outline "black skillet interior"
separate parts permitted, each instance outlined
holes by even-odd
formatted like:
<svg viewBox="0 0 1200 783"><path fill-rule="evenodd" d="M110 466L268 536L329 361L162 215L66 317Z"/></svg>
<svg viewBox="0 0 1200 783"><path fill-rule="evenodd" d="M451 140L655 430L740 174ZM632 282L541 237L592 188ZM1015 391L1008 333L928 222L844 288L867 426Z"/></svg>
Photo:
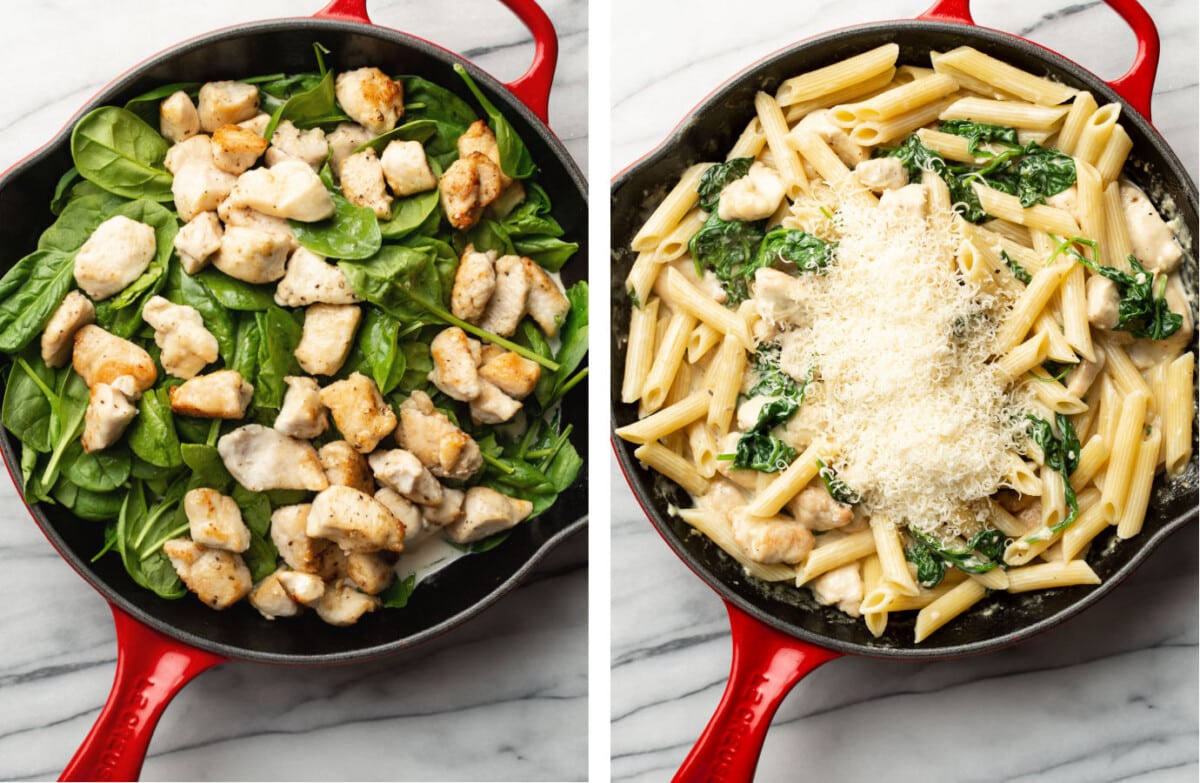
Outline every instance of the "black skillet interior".
<svg viewBox="0 0 1200 783"><path fill-rule="evenodd" d="M418 586L405 610L380 610L349 629L328 627L312 613L291 620L268 622L244 602L222 613L212 611L190 596L174 602L161 599L131 582L116 555L89 562L103 543L103 524L79 520L55 506L39 505L32 510L46 534L73 566L107 598L155 629L198 647L236 658L286 663L322 663L363 658L399 650L436 635L482 610L514 585L544 551L585 524L587 468L550 511L517 527L502 545L486 553L460 559ZM586 277L587 232L585 179L562 145L531 112L492 77L434 45L390 30L340 21L297 19L252 24L203 36L153 58L116 81L83 110L102 104L123 104L126 100L163 84L315 70L313 42L320 42L332 52L325 61L334 70L374 65L391 74L417 74L459 94L485 116L451 65L462 61L483 90L515 127L541 170L539 176L568 239L580 243L580 251L562 271L566 286ZM5 269L34 248L41 231L55 219L48 208L58 177L71 166L67 130L43 149L16 166L0 185L0 245ZM575 426L572 441L583 455L587 440L586 394L576 393L565 404L563 418ZM0 436L5 459L19 477L20 444L5 430Z"/></svg>
<svg viewBox="0 0 1200 783"><path fill-rule="evenodd" d="M999 594L988 598L917 647L912 642L912 616L890 618L886 632L876 640L861 622L815 602L808 590L798 590L786 583L771 585L745 575L740 566L711 541L668 512L669 505L689 507L692 501L680 487L643 467L633 456L633 446L616 438L617 456L641 503L665 540L688 565L722 596L761 621L797 638L842 651L868 655L917 658L953 656L985 651L1019 641L1089 606L1130 572L1157 543L1182 524L1196 518L1197 476L1196 448L1187 471L1169 484L1157 482L1142 536L1123 543L1112 532L1104 533L1092 545L1086 558L1103 581L1097 587L1072 587L1017 595ZM613 266L611 280L612 368L624 367L630 303L623 283L635 257L629 242L685 168L699 161L721 160L753 115L753 94L760 89L773 94L781 80L893 41L900 46L900 62L928 66L927 53L969 44L1018 67L1092 91L1100 105L1121 99L1100 80L1075 64L1032 43L996 31L947 23L903 21L845 29L807 41L758 62L717 89L678 126L668 140L614 180L611 193ZM1184 240L1193 280L1196 261L1197 194L1195 184L1159 135L1134 111L1127 108L1120 118L1135 143L1126 172L1161 205L1169 198L1190 230ZM636 406L620 404L620 371L615 369L612 380L614 428L636 419Z"/></svg>

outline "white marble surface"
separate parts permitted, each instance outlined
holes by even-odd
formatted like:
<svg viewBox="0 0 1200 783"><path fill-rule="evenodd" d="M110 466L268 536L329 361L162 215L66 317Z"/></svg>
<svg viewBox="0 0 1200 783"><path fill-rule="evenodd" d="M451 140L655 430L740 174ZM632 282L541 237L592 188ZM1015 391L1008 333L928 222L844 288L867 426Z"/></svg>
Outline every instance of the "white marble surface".
<svg viewBox="0 0 1200 783"><path fill-rule="evenodd" d="M587 775L587 541L579 534L555 550L524 585L481 616L406 658L331 668L287 668L232 662L202 675L169 705L152 743L143 774L145 779L340 780L579 780ZM54 779L88 731L111 685L115 655L111 617L104 601L57 556L5 482L0 483L0 594L11 598L0 603L0 779ZM109 80L147 56L197 34L252 20L312 14L324 0L207 0L201 3L165 3L152 0L55 0L51 2L5 3L0 11L0 53L7 77L0 107L0 172L40 145ZM526 29L496 0L456 1L453 15L435 2L370 2L369 10L375 22L404 29L464 54L504 81L523 74L533 50ZM551 126L586 169L588 8L582 0L543 1L560 34L560 61L550 108Z"/></svg>
<svg viewBox="0 0 1200 783"><path fill-rule="evenodd" d="M763 781L1033 781L1059 783L1126 780L1170 782L1197 780L1197 535L1194 527L1177 534L1131 578L1094 608L1043 636L998 654L946 662L914 664L843 657L813 672L785 699L768 734L757 778ZM671 553L634 502L614 461L612 522L612 779L623 781L662 781L678 766L716 707L728 673L730 650L726 613L718 597ZM675 3L617 0L611 13L613 42L631 56L614 58L612 74L612 171L617 172L657 145L682 117L713 88L758 58L798 40L846 25L916 15L929 5L928 0L777 2L774 15L744 13L759 3L694 0L681 15ZM1069 4L1060 0L979 1L972 10L979 23L1024 34L1077 60L1107 79L1121 74L1133 55L1133 35L1102 3ZM1163 57L1153 105L1154 119L1193 175L1197 173L1197 5L1193 2L1147 2L1163 36Z"/></svg>

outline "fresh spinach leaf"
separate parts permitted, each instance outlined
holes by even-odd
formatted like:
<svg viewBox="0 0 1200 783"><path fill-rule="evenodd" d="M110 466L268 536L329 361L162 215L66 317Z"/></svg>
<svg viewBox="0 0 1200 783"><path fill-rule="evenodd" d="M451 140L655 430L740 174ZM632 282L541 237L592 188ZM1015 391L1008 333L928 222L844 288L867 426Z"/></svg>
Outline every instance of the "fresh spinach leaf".
<svg viewBox="0 0 1200 783"><path fill-rule="evenodd" d="M34 251L28 276L20 288L6 297L0 304L0 352L13 353L21 350L39 335L70 289L73 279L74 257L51 249Z"/></svg>
<svg viewBox="0 0 1200 783"><path fill-rule="evenodd" d="M182 443L181 448L182 461L193 471L189 482L192 487L209 487L225 494L234 481L224 466L223 461L216 447L201 443Z"/></svg>
<svg viewBox="0 0 1200 783"><path fill-rule="evenodd" d="M96 492L79 487L69 480L63 475L59 475L52 491L53 498L79 518L91 521L101 522L112 520L118 515L122 499L121 495L110 491Z"/></svg>
<svg viewBox="0 0 1200 783"><path fill-rule="evenodd" d="M64 253L73 254L79 250L99 225L111 215L113 211L130 200L106 191L76 197L65 205L55 222L39 236L38 250L56 250Z"/></svg>
<svg viewBox="0 0 1200 783"><path fill-rule="evenodd" d="M169 469L179 467L182 463L179 440L170 406L167 388L162 387L146 391L139 402L139 413L130 428L128 443L134 454L142 460L157 467Z"/></svg>
<svg viewBox="0 0 1200 783"><path fill-rule="evenodd" d="M129 449L123 444L115 444L104 450L89 454L84 452L79 441L73 441L64 452L62 463L62 475L81 489L98 493L111 492L121 486L130 477L131 459Z"/></svg>
<svg viewBox="0 0 1200 783"><path fill-rule="evenodd" d="M490 125L496 138L500 157L500 167L504 174L514 179L525 179L531 177L536 171L536 167L529 151L509 122L484 95L461 64L455 63L453 67L456 73L463 79L490 119Z"/></svg>
<svg viewBox="0 0 1200 783"><path fill-rule="evenodd" d="M25 452L50 452L53 446L50 427L56 399L53 389L56 383L55 373L41 361L40 353L31 350L26 352L28 359L18 356L9 371L0 418L4 427L22 442Z"/></svg>
<svg viewBox="0 0 1200 783"><path fill-rule="evenodd" d="M133 113L153 128L159 124L159 107L163 99L167 98L177 92L183 91L191 96L196 96L201 83L197 82L178 82L160 86L131 99L123 106L126 110Z"/></svg>
<svg viewBox="0 0 1200 783"><path fill-rule="evenodd" d="M135 114L122 108L105 106L96 109L83 117L74 127L71 137L71 150L75 167L83 177L108 191L127 198L169 202L173 201L172 185L173 177L162 164L169 146L165 139L153 128Z"/></svg>
<svg viewBox="0 0 1200 783"><path fill-rule="evenodd" d="M404 580L397 579L379 595L385 608L405 608L416 586L416 573L408 575Z"/></svg>
<svg viewBox="0 0 1200 783"><path fill-rule="evenodd" d="M255 314L260 338L258 346L257 375L255 379L254 404L260 408L280 409L286 390L285 376L301 375L299 364L293 354L301 338L301 327L287 310L277 307L273 307Z"/></svg>
<svg viewBox="0 0 1200 783"><path fill-rule="evenodd" d="M420 230L430 215L437 214L440 218L439 203L439 190L436 188L427 192L396 199L393 203L390 217L385 221L378 221L378 226L382 239L393 240L399 239Z"/></svg>
<svg viewBox="0 0 1200 783"><path fill-rule="evenodd" d="M194 277L186 273L178 262L173 262L169 265L164 295L172 302L193 307L202 317L205 327L217 341L219 353L227 367L231 364L236 347L236 326L230 313L204 285Z"/></svg>
<svg viewBox="0 0 1200 783"><path fill-rule="evenodd" d="M372 209L353 204L336 191L330 191L335 208L334 215L324 220L308 223L289 220L293 235L300 245L321 256L342 259L363 259L372 256L380 249L382 238L379 220Z"/></svg>
<svg viewBox="0 0 1200 783"><path fill-rule="evenodd" d="M318 43L314 43L314 50L319 70L319 77L316 83L297 92L290 93L285 102L274 111L263 134L264 138L271 139L278 124L285 119L300 127L310 127L320 122L332 119L336 114L334 74L326 69L323 55L330 51ZM293 82L291 86L305 83L302 79ZM260 87L260 92L265 88Z"/></svg>
<svg viewBox="0 0 1200 783"><path fill-rule="evenodd" d="M438 132L438 125L434 120L428 119L419 120L411 120L367 141L355 148L353 152L359 152L369 148L374 150L377 154L381 155L392 140L426 142Z"/></svg>
<svg viewBox="0 0 1200 783"><path fill-rule="evenodd" d="M208 291L222 307L237 311L262 311L274 306L273 289L269 286L253 285L228 276L212 267L201 271L194 276Z"/></svg>

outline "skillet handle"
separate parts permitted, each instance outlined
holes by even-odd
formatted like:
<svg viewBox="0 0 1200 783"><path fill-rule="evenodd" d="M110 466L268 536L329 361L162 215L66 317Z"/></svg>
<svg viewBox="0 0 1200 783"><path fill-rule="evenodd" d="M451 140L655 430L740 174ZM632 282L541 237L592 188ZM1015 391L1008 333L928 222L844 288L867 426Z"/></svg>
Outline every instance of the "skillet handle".
<svg viewBox="0 0 1200 783"><path fill-rule="evenodd" d="M1160 40L1157 28L1151 17L1138 0L1104 0L1131 28L1138 43L1134 61L1125 74L1106 83L1150 122L1153 86L1156 78L1160 51ZM971 25L975 24L970 12L970 0L935 0L934 4L916 18L926 20L955 22Z"/></svg>
<svg viewBox="0 0 1200 783"><path fill-rule="evenodd" d="M795 684L812 670L841 654L803 642L772 629L726 601L731 626L733 649L731 672L723 697L707 727L673 778L674 783L692 783L696 781L723 781L727 783L749 783L753 778L767 730L780 703Z"/></svg>
<svg viewBox="0 0 1200 783"><path fill-rule="evenodd" d="M136 780L140 773L153 732L164 709L177 692L193 678L212 666L225 662L225 658L193 648L166 637L135 620L113 605L112 609L117 638L117 662L114 683L107 701L93 727L59 778L64 781L87 780Z"/></svg>

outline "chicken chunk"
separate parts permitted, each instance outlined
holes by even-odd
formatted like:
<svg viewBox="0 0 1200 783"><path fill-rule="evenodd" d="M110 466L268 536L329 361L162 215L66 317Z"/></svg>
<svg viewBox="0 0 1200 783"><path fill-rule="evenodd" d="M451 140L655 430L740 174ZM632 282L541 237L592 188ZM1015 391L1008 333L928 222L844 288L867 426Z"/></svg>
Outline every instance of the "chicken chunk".
<svg viewBox="0 0 1200 783"><path fill-rule="evenodd" d="M164 167L173 174L178 174L186 165L197 164L212 165L211 137L206 134L199 134L173 144L168 150L164 158Z"/></svg>
<svg viewBox="0 0 1200 783"><path fill-rule="evenodd" d="M497 141L493 132L484 120L475 120L458 139L456 143L460 158L465 158L476 153L484 155L499 169L501 165L500 153ZM500 170L500 188L505 190L513 180Z"/></svg>
<svg viewBox="0 0 1200 783"><path fill-rule="evenodd" d="M190 275L196 274L206 266L211 258L221 247L223 228L216 212L206 211L196 215L177 232L174 242L176 252L185 271Z"/></svg>
<svg viewBox="0 0 1200 783"><path fill-rule="evenodd" d="M467 490L463 504L462 517L446 526L444 532L447 539L456 543L464 544L479 540L513 527L532 513L532 503L526 500L508 497L488 487L476 486Z"/></svg>
<svg viewBox="0 0 1200 783"><path fill-rule="evenodd" d="M1089 390L1107 361L1105 354L1097 351L1097 361L1090 361L1081 358L1078 364L1069 373L1065 381L1069 395L1082 400Z"/></svg>
<svg viewBox="0 0 1200 783"><path fill-rule="evenodd" d="M309 374L332 376L340 369L351 349L355 332L361 318L361 311L356 305L339 305L315 304L307 307L301 339L294 352L296 358L302 369Z"/></svg>
<svg viewBox="0 0 1200 783"><path fill-rule="evenodd" d="M294 159L301 160L315 170L319 170L328 155L330 145L323 130L319 127L303 130L298 129L290 120L283 120L277 125L270 141L270 146L267 150L265 159L268 166L274 166L285 159Z"/></svg>
<svg viewBox="0 0 1200 783"><path fill-rule="evenodd" d="M1182 250L1173 233L1154 206L1140 189L1128 183L1123 183L1119 189L1133 254L1147 270L1169 274L1178 267L1182 257Z"/></svg>
<svg viewBox="0 0 1200 783"><path fill-rule="evenodd" d="M217 167L213 161L210 144L209 151L209 159L205 161L190 161L180 167L174 174L172 186L175 207L182 221L189 221L203 212L216 210L222 201L231 195L238 181L236 176ZM190 143L203 137L198 136L184 143Z"/></svg>
<svg viewBox="0 0 1200 783"><path fill-rule="evenodd" d="M231 277L254 284L268 283L282 278L285 274L290 242L282 237L253 228L228 226L223 234L219 250L211 259L215 267Z"/></svg>
<svg viewBox="0 0 1200 783"><path fill-rule="evenodd" d="M326 588L324 581L317 575L298 571L278 571L277 577L280 584L290 599L297 603L311 608L316 606L324 595Z"/></svg>
<svg viewBox="0 0 1200 783"><path fill-rule="evenodd" d="M434 408L432 401L424 392L417 390L400 406L400 425L396 432L396 439L400 446L416 455L420 461L436 476L455 479L468 479L482 466L482 456L479 448L473 439L457 426L444 414Z"/></svg>
<svg viewBox="0 0 1200 783"><path fill-rule="evenodd" d="M794 319L800 312L802 299L799 280L784 272L765 266L755 271L754 284L754 306L761 319L775 323L783 322Z"/></svg>
<svg viewBox="0 0 1200 783"><path fill-rule="evenodd" d="M1115 282L1101 275L1090 275L1087 280L1085 286L1088 321L1096 327L1107 330L1114 328L1118 324L1119 316L1120 290Z"/></svg>
<svg viewBox="0 0 1200 783"><path fill-rule="evenodd" d="M214 609L221 610L227 608L248 595L252 588L251 574L240 555L221 549L207 548L185 538L178 538L165 542L163 549L186 587L198 596L202 602Z"/></svg>
<svg viewBox="0 0 1200 783"><path fill-rule="evenodd" d="M430 348L434 368L428 375L429 380L444 393L454 399L461 401L469 401L478 396L481 390L475 361L470 350L470 341L463 329L456 327L450 327L440 332L433 338Z"/></svg>
<svg viewBox="0 0 1200 783"><path fill-rule="evenodd" d="M428 191L436 187L438 181L429 165L423 145L418 141L391 140L385 149L380 159L384 176L388 185L395 196L404 197Z"/></svg>
<svg viewBox="0 0 1200 783"><path fill-rule="evenodd" d="M479 380L479 394L470 401L469 407L472 420L478 423L497 424L509 421L522 407L522 403L508 396L496 386L487 380Z"/></svg>
<svg viewBox="0 0 1200 783"><path fill-rule="evenodd" d="M159 127L161 135L172 143L183 141L199 133L201 128L199 115L195 105L187 93L181 90L170 95L159 104Z"/></svg>
<svg viewBox="0 0 1200 783"><path fill-rule="evenodd" d="M373 380L355 371L346 379L332 383L321 390L320 395L321 402L331 411L336 427L350 445L361 453L370 453L381 440L396 429L397 419L391 407L383 398Z"/></svg>
<svg viewBox="0 0 1200 783"><path fill-rule="evenodd" d="M483 315L496 286L496 275L494 265L497 253L493 250L483 253L477 252L472 244L468 244L461 257L456 272L451 298L451 310L455 316L472 323L477 322Z"/></svg>
<svg viewBox="0 0 1200 783"><path fill-rule="evenodd" d="M847 133L831 119L831 112L827 109L810 112L801 120L789 135L793 138L799 133L813 133L827 143L843 163L849 168L853 168L868 158L867 150L852 141Z"/></svg>
<svg viewBox="0 0 1200 783"><path fill-rule="evenodd" d="M270 537L284 561L293 571L317 574L322 570L324 551L330 547L329 542L309 537L307 533L307 522L311 507L311 503L279 507L271 514Z"/></svg>
<svg viewBox="0 0 1200 783"><path fill-rule="evenodd" d="M248 597L250 604L261 613L265 619L272 620L278 617L289 617L296 616L300 611L300 605L289 596L279 578L284 571L278 570L265 578L253 587Z"/></svg>
<svg viewBox="0 0 1200 783"><path fill-rule="evenodd" d="M286 246L290 252L297 250L300 246L292 232L290 225L286 219L267 215L245 206L234 207L231 200L227 198L217 207L217 213L227 228L236 227L253 229L271 235L282 245Z"/></svg>
<svg viewBox="0 0 1200 783"><path fill-rule="evenodd" d="M324 622L336 626L349 626L357 622L364 614L377 610L383 604L378 597L367 595L346 584L338 584L327 588L316 608L317 614Z"/></svg>
<svg viewBox="0 0 1200 783"><path fill-rule="evenodd" d="M374 477L366 458L345 440L330 441L319 449L318 455L330 485L349 486L367 494L375 494L375 486Z"/></svg>
<svg viewBox="0 0 1200 783"><path fill-rule="evenodd" d="M90 324L82 326L75 334L72 365L76 373L80 375L90 389L100 383L111 383L122 376L130 376L134 383L134 395L138 396L157 381L157 370L151 356L138 345L110 333L98 326Z"/></svg>
<svg viewBox="0 0 1200 783"><path fill-rule="evenodd" d="M181 385L170 387L168 391L172 412L202 418L225 419L242 419L253 394L253 387L235 370L219 370L209 374L195 376Z"/></svg>
<svg viewBox="0 0 1200 783"><path fill-rule="evenodd" d="M376 478L379 483L396 491L411 501L421 504L435 504L440 503L443 489L441 485L414 454L404 449L378 450L369 456L368 460Z"/></svg>
<svg viewBox="0 0 1200 783"><path fill-rule="evenodd" d="M395 578L395 570L385 557L377 553L363 552L355 552L347 556L347 577L363 592L369 595L377 595L387 588Z"/></svg>
<svg viewBox="0 0 1200 783"><path fill-rule="evenodd" d="M261 111L249 119L238 122L236 126L252 131L261 137L264 136L266 129L270 123L271 115Z"/></svg>
<svg viewBox="0 0 1200 783"><path fill-rule="evenodd" d="M211 488L197 488L189 491L184 497L183 503L192 541L205 546L240 553L249 549L251 537L249 530L243 521L239 506L232 497L226 496Z"/></svg>
<svg viewBox="0 0 1200 783"><path fill-rule="evenodd" d="M49 320L42 334L40 343L42 359L49 368L63 367L70 361L76 332L84 326L95 322L95 309L91 301L79 291L72 290L66 296Z"/></svg>
<svg viewBox="0 0 1200 783"><path fill-rule="evenodd" d="M121 291L140 276L150 264L156 253L156 240L154 228L119 214L106 220L97 227L76 254L73 270L75 282L93 300L103 300Z"/></svg>
<svg viewBox="0 0 1200 783"><path fill-rule="evenodd" d="M311 439L319 436L328 428L328 417L326 411L319 398L319 389L316 379L306 377L287 376L283 379L288 387L279 413L273 425L274 429L289 437L300 439Z"/></svg>
<svg viewBox="0 0 1200 783"><path fill-rule="evenodd" d="M523 399L534 391L539 380L541 368L538 364L510 351L504 351L485 361L478 370L479 377L493 384L505 394L516 399Z"/></svg>
<svg viewBox="0 0 1200 783"><path fill-rule="evenodd" d="M428 505L420 507L422 521L427 528L442 527L451 524L462 518L465 495L465 490L443 487L442 501L435 505Z"/></svg>
<svg viewBox="0 0 1200 783"><path fill-rule="evenodd" d="M242 174L230 193L231 207L248 207L267 215L304 222L320 221L333 215L334 209L332 198L316 172L301 160L287 159L279 162L271 168L255 168Z"/></svg>
<svg viewBox="0 0 1200 783"><path fill-rule="evenodd" d="M489 301L485 312L479 325L484 329L504 337L512 336L526 310L526 305L530 287L530 281L523 264L523 259L517 256L503 256L497 260L495 266L497 278L494 292Z"/></svg>
<svg viewBox="0 0 1200 783"><path fill-rule="evenodd" d="M255 117L259 108L259 95L257 86L235 81L215 81L206 83L200 88L198 112L201 126L206 132L211 133L224 125L238 123Z"/></svg>
<svg viewBox="0 0 1200 783"><path fill-rule="evenodd" d="M360 124L375 137L393 129L404 111L403 85L393 80L377 67L365 67L337 74L335 85L335 94L337 102L348 116Z"/></svg>
<svg viewBox="0 0 1200 783"><path fill-rule="evenodd" d="M864 160L855 167L854 171L860 183L873 192L880 193L886 190L895 190L905 186L910 182L907 170L899 158L891 157L882 157Z"/></svg>
<svg viewBox="0 0 1200 783"><path fill-rule="evenodd" d="M860 617L860 609L864 596L864 587L857 563L851 563L831 570L819 576L809 585L817 602L823 605L836 605L840 611L852 617Z"/></svg>
<svg viewBox="0 0 1200 783"><path fill-rule="evenodd" d="M494 202L501 192L501 169L483 153L473 153L455 161L446 170L439 181L441 205L448 220L454 228L464 231L475 225L481 216L484 208Z"/></svg>
<svg viewBox="0 0 1200 783"><path fill-rule="evenodd" d="M884 191L880 197L879 204L879 209L890 215L893 219L906 221L923 219L927 212L927 192L923 184L910 184L897 189Z"/></svg>
<svg viewBox="0 0 1200 783"><path fill-rule="evenodd" d="M374 494L376 501L384 505L402 525L404 529L402 543L407 546L412 546L429 537L433 529L428 526L424 517L424 510L432 507L424 506L419 506L389 487L383 487ZM443 489L443 503L449 493L453 491L461 495L461 491Z"/></svg>
<svg viewBox="0 0 1200 783"><path fill-rule="evenodd" d="M267 141L252 130L235 125L224 125L214 131L211 138L212 152L214 165L221 170L234 175L239 175L254 165L267 148Z"/></svg>
<svg viewBox="0 0 1200 783"><path fill-rule="evenodd" d="M85 452L90 454L107 448L116 443L138 412L137 406L133 404L133 382L131 376L124 376L109 383L98 383L90 389L88 406L85 411L84 428L81 439L81 444Z"/></svg>
<svg viewBox="0 0 1200 783"><path fill-rule="evenodd" d="M768 218L777 210L785 195L785 188L783 180L775 170L759 162L754 162L746 175L725 185L721 192L718 207L718 216L724 221L754 221Z"/></svg>
<svg viewBox="0 0 1200 783"><path fill-rule="evenodd" d="M340 305L352 304L361 301L354 292L341 269L306 248L301 247L294 251L287 263L286 273L277 285L274 296L276 303L288 307L301 307L317 303Z"/></svg>
<svg viewBox="0 0 1200 783"><path fill-rule="evenodd" d="M529 283L529 288L526 301L526 310L547 336L556 336L570 308L569 301L556 283L543 268L531 259L521 258L522 264Z"/></svg>
<svg viewBox="0 0 1200 783"><path fill-rule="evenodd" d="M382 165L376 152L369 147L344 158L339 169L339 180L343 195L353 204L370 209L381 219L387 219L390 215L392 198L387 192Z"/></svg>
<svg viewBox="0 0 1200 783"><path fill-rule="evenodd" d="M367 130L357 123L348 123L342 122L327 137L330 153L330 166L332 171L336 172L340 170L341 162L352 153L358 147L371 140L372 136Z"/></svg>
<svg viewBox="0 0 1200 783"><path fill-rule="evenodd" d="M802 490L786 506L796 521L813 531L825 531L843 527L854 520L854 512L852 506L834 500L822 483L815 483Z"/></svg>
<svg viewBox="0 0 1200 783"><path fill-rule="evenodd" d="M306 441L290 438L272 429L259 424L247 424L221 437L218 442L218 451L226 468L236 481L251 491L259 492L274 489L290 489L319 491L329 487L314 446Z"/></svg>
<svg viewBox="0 0 1200 783"><path fill-rule="evenodd" d="M313 500L306 524L307 535L312 538L320 538L331 541L348 554L359 552L375 552L391 545L390 551L403 552L403 526L386 507L369 495L347 486L335 485L320 492Z"/></svg>
<svg viewBox="0 0 1200 783"><path fill-rule="evenodd" d="M191 306L174 304L162 297L155 295L145 303L142 313L143 320L155 329L155 342L161 350L160 360L165 371L171 375L185 379L193 378L206 366L218 359L219 349L217 340L207 329L199 312Z"/></svg>
<svg viewBox="0 0 1200 783"><path fill-rule="evenodd" d="M742 508L731 512L730 517L734 539L750 559L764 564L779 563L798 563L806 557L813 547L814 537L811 531L798 521L780 516L765 518L751 516Z"/></svg>

